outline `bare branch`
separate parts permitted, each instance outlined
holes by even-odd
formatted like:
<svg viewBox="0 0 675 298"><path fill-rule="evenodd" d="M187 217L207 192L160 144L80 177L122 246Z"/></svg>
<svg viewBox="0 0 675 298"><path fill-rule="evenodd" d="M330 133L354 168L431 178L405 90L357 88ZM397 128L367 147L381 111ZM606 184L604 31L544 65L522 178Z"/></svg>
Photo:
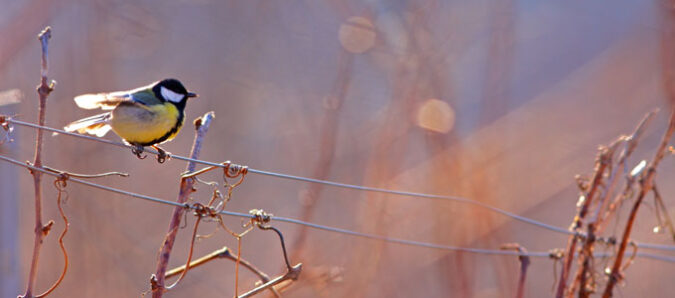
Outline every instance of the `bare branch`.
<svg viewBox="0 0 675 298"><path fill-rule="evenodd" d="M523 298L524 296L525 283L526 279L527 270L530 264L530 258L527 254L527 250L518 243L510 243L502 245L501 249L508 249L515 250L519 252L523 253L523 255L519 255L519 260L521 264L520 276L519 278L518 287L516 295L516 298Z"/></svg>
<svg viewBox="0 0 675 298"><path fill-rule="evenodd" d="M156 272L152 279L154 285L152 290L153 294L153 298L161 298L164 292L165 273L167 269L170 256L180 224L181 217L185 211L185 207L175 207L172 218L170 222L169 229L162 246L160 250ZM196 133L190 156L193 160L199 157L203 139L208 130L211 121L214 117L214 112L209 112L200 118L198 118L194 121ZM180 188L177 203L184 204L193 190L195 179L189 178L181 178ZM186 172L194 172L196 165L194 161L190 161L186 168Z"/></svg>
<svg viewBox="0 0 675 298"><path fill-rule="evenodd" d="M583 221L589 210L592 201L599 187L602 182L605 171L610 162L611 155L613 154L608 147L602 147L596 161L595 169L592 181L588 191L582 195L582 204L580 207L572 225L572 231L576 233L581 232ZM578 234L574 234L568 241L568 244L564 254L564 258L563 265L561 270L560 279L556 293L556 298L562 298L565 293L567 280L576 249L576 245L579 238Z"/></svg>
<svg viewBox="0 0 675 298"><path fill-rule="evenodd" d="M612 297L613 289L621 277L621 272L624 254L630 238L630 234L639 208L644 198L654 187L654 179L657 167L665 155L668 147L668 144L675 130L675 108L672 108L668 128L662 138L659 146L655 154L646 171L642 173L640 181L640 191L637 198L631 210L614 263L605 290L603 294L603 298L607 298Z"/></svg>
<svg viewBox="0 0 675 298"><path fill-rule="evenodd" d="M35 203L35 236L33 252L26 290L25 294L19 297L33 297L34 287L36 282L40 251L43 241L47 234L51 225L43 225L42 220L42 190L41 183L42 173L38 171L31 171L34 183ZM45 122L46 106L46 102L49 95L53 89L54 84L48 84L48 42L51 37L51 27L46 27L38 36L42 48L41 71L41 82L37 89L39 96L38 124L44 126ZM35 152L33 164L36 167L41 167L42 163L43 131L38 129L36 139Z"/></svg>

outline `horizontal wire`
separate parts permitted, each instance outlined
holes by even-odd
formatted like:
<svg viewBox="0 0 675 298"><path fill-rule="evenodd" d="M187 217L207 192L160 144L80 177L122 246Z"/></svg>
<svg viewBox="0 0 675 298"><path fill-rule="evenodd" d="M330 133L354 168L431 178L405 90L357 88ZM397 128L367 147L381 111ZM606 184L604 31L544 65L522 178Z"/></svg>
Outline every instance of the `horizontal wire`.
<svg viewBox="0 0 675 298"><path fill-rule="evenodd" d="M546 258L551 258L552 252L520 252L514 251L459 247L395 238L373 234L364 233L350 230L322 225L303 221L297 219L275 216L269 216L275 221L305 226L320 230L338 233L369 239L379 240L391 243L434 249L489 255L516 256L524 256ZM167 205L195 209L194 206L174 202L110 187L86 181L76 178L69 177L68 180L91 187L124 195L134 198ZM62 173L57 173L27 164L2 155L0 155L0 159L9 163L56 177L61 177ZM648 258L662 261L675 263L675 258L663 255L637 252L636 257ZM250 214L223 210L218 213L224 215L252 219L256 217ZM607 253L596 253L595 256L601 258L612 257Z"/></svg>
<svg viewBox="0 0 675 298"><path fill-rule="evenodd" d="M187 205L169 201L168 201L144 195L126 191L90 182L80 179L72 177L68 177L68 181L72 181L78 183L92 187L116 193L125 195L136 198L158 203L166 204L179 207L184 207ZM0 155L0 160L1 160L32 170L38 171L52 176L59 177L61 176L61 173L50 171L43 168L39 168L10 158L2 155Z"/></svg>
<svg viewBox="0 0 675 298"><path fill-rule="evenodd" d="M457 202L477 206L506 216L519 221L566 235L572 235L583 236L586 234L579 232L575 232L516 214L487 204L482 202L462 197L438 195L386 189L342 183L279 173L255 169L249 167L247 172L263 175L285 179L321 184L336 187L364 191L388 194L409 197L415 197ZM123 143L81 134L69 132L63 130L22 121L10 118L6 118L7 122L19 125L53 132L103 143L113 145L124 148L134 149L134 147ZM170 154L171 158L200 164L225 168L223 164ZM660 250L675 251L675 246L671 245L642 243L633 241L640 248L655 249ZM148 147L145 152L157 155L157 151Z"/></svg>
<svg viewBox="0 0 675 298"><path fill-rule="evenodd" d="M452 201L478 206L506 216L523 222L551 230L560 233L570 235L576 235L572 231L518 215L508 211L477 201L461 197L436 195L384 189L336 182L316 179L284 174L255 169L249 167L247 172L285 179L321 184L335 187L365 191L382 193L403 196ZM133 149L133 147L125 144L91 136L69 132L62 130L13 119L6 119L7 122L38 129L42 129L57 133L91 140L120 147ZM214 166L224 168L224 164L189 158L171 154L171 158L191 162L199 163L205 165ZM159 154L154 150L149 148L145 151L154 154Z"/></svg>

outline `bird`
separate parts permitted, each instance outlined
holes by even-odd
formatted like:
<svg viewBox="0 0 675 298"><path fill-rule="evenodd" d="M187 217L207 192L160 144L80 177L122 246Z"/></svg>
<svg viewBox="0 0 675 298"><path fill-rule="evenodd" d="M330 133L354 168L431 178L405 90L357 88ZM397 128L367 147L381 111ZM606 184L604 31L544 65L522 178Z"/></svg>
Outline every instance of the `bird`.
<svg viewBox="0 0 675 298"><path fill-rule="evenodd" d="M111 129L127 144L133 146L132 151L138 158L145 158L141 155L147 145L158 150L158 162L163 163L169 155L157 145L171 140L177 135L184 123L186 104L189 98L198 97L195 93L189 92L179 80L172 78L167 78L132 90L79 95L74 98L75 103L82 109L94 109L111 110L111 111L74 121L64 127L64 131L71 132L76 131L82 134L86 133L101 137L105 136Z"/></svg>

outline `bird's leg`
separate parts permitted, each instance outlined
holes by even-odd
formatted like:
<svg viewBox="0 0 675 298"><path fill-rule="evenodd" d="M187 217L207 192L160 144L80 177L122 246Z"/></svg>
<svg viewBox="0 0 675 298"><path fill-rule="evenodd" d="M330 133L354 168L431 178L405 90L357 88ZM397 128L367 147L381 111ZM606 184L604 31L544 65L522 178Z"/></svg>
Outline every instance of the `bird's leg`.
<svg viewBox="0 0 675 298"><path fill-rule="evenodd" d="M158 151L157 159L158 163L164 163L169 157L170 159L170 153L155 145L150 146L152 147Z"/></svg>
<svg viewBox="0 0 675 298"><path fill-rule="evenodd" d="M143 156L144 148L144 147L140 145L134 144L133 143L132 153L138 157L140 159L144 159L148 156L144 155Z"/></svg>

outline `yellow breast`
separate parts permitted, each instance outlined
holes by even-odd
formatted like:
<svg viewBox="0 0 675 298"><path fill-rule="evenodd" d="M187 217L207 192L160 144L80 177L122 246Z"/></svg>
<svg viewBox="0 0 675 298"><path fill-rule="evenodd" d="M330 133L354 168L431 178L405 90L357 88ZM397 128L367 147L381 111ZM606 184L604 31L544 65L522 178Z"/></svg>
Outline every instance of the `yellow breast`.
<svg viewBox="0 0 675 298"><path fill-rule="evenodd" d="M110 123L112 130L122 138L129 143L138 145L147 146L167 141L173 139L180 129L183 122L183 115L173 104L169 103L160 104L147 106L139 104L121 104L112 111L112 118Z"/></svg>

